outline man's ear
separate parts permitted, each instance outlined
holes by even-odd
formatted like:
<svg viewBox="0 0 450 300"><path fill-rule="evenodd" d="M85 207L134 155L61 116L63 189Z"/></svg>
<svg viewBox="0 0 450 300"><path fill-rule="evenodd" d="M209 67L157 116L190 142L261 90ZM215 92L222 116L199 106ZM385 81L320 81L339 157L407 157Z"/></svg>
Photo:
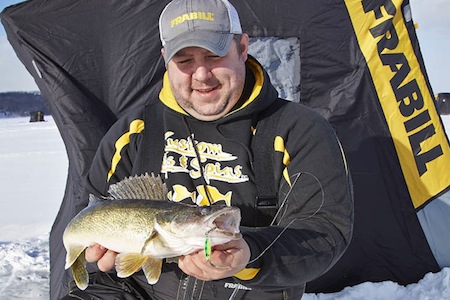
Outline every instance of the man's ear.
<svg viewBox="0 0 450 300"><path fill-rule="evenodd" d="M163 48L161 48L161 54L164 60L166 68L167 70L167 63L165 57L165 49Z"/></svg>
<svg viewBox="0 0 450 300"><path fill-rule="evenodd" d="M244 61L246 61L248 57L249 42L249 38L248 34L244 33L241 36L240 45L241 43L242 54L241 54Z"/></svg>

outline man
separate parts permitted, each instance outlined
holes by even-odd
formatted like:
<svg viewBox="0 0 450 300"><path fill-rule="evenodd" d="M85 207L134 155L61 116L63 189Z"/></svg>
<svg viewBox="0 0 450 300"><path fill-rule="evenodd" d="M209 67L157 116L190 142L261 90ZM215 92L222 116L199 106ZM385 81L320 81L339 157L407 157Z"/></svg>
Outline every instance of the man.
<svg viewBox="0 0 450 300"><path fill-rule="evenodd" d="M301 299L306 282L318 277L335 264L346 248L351 238L353 217L350 179L341 147L330 125L316 113L302 105L280 99L267 74L255 59L248 55L249 37L242 31L237 11L227 0L173 0L162 12L159 24L163 55L167 69L160 94L160 101L130 113L115 124L102 141L86 181L90 192L99 197L104 196L109 186L128 176L147 172L160 173L169 190L169 200L208 205L219 202L239 207L242 213L241 230L243 235L241 239L217 246L213 249L208 261L203 251L180 257L178 264L165 263L159 282L149 286L143 274L137 273L127 278L118 278L113 270L116 253L95 244L86 250L86 261L96 262L100 271L91 273L89 287L82 292L73 285L67 298L94 299Z"/></svg>

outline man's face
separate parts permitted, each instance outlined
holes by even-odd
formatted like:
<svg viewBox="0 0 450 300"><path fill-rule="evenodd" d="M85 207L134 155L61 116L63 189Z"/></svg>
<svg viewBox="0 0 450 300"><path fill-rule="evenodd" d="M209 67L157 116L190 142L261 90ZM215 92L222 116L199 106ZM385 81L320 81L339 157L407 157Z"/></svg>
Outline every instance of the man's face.
<svg viewBox="0 0 450 300"><path fill-rule="evenodd" d="M239 52L234 39L226 56L221 57L205 49L197 47L191 47L185 48L176 53L167 65L169 79L174 96L179 105L188 113L199 120L210 121L218 119L222 117L228 113L238 101L242 93L245 80L245 62L247 58L248 42L248 36L243 33L240 44L243 51Z"/></svg>

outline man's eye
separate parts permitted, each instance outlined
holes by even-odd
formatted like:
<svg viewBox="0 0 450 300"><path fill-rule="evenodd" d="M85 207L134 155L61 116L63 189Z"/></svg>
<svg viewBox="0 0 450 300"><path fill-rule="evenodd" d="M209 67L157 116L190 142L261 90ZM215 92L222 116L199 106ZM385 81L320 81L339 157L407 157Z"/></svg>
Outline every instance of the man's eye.
<svg viewBox="0 0 450 300"><path fill-rule="evenodd" d="M191 60L192 62L192 58L186 57L176 57L178 58L174 59L174 62L177 64L186 64L190 62Z"/></svg>
<svg viewBox="0 0 450 300"><path fill-rule="evenodd" d="M177 64L186 64L191 60L189 59L185 59L177 61Z"/></svg>

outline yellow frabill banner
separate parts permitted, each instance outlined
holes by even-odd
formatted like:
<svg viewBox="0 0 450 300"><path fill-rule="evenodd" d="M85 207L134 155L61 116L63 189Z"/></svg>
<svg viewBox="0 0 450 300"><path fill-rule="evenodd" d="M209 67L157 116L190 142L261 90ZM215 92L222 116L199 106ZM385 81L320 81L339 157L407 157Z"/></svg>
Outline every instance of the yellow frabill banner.
<svg viewBox="0 0 450 300"><path fill-rule="evenodd" d="M417 58L412 45L401 8L402 0L385 0L383 6L370 7L362 0L345 0L360 48L365 58L373 80L374 86L398 155L402 170L414 207L418 208L450 186L450 152L448 140L443 129L442 123L435 107L434 98L427 85L426 78Z"/></svg>

